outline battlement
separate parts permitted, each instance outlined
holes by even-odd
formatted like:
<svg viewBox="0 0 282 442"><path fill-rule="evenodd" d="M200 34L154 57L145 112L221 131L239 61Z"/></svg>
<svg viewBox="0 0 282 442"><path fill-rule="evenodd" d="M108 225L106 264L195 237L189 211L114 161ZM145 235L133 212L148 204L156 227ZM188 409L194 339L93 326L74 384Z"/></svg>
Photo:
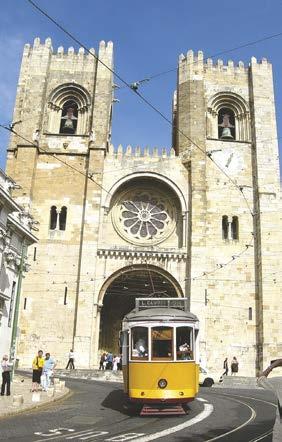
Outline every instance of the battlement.
<svg viewBox="0 0 282 442"><path fill-rule="evenodd" d="M50 37L46 38L44 43L41 43L40 38L36 37L34 40L33 45L25 44L24 49L24 56L30 56L34 52L40 52L45 53L47 49L47 53L55 57L61 58L62 56L77 57L77 58L86 57L93 59L93 55L96 53L94 48L90 48L88 53L83 47L79 47L78 51L75 51L74 47L70 46L66 51L62 45L58 47L57 51L54 51L52 45L52 41ZM112 57L113 52L113 43L110 41L106 43L105 41L100 41L98 55L100 57L104 55Z"/></svg>
<svg viewBox="0 0 282 442"><path fill-rule="evenodd" d="M108 156L125 157L158 157L160 158L175 157L175 152L174 148L160 148L156 147L150 148L148 147L142 148L139 146L133 147L129 145L125 147L120 145L116 148L112 145L109 146L109 151Z"/></svg>
<svg viewBox="0 0 282 442"><path fill-rule="evenodd" d="M237 65L235 65L234 60L229 60L225 65L223 60L219 59L214 63L212 58L204 58L204 55L202 51L195 53L191 50L189 50L186 55L182 54L179 57L179 69L180 75L184 71L191 73L205 73L211 71L227 73L247 73L250 67L256 65L264 69L267 68L271 68L271 63L268 62L266 58L262 58L262 59L259 63L255 57L251 58L250 62L246 67L243 61L239 61Z"/></svg>

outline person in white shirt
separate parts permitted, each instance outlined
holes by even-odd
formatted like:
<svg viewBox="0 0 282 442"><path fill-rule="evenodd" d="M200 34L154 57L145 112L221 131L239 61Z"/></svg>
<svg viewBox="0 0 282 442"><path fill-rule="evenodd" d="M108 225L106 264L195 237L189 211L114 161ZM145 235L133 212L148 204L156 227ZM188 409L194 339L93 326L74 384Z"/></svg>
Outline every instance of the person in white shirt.
<svg viewBox="0 0 282 442"><path fill-rule="evenodd" d="M75 369L74 362L74 353L72 349L70 349L70 351L68 355L69 360L68 361L66 368L67 370L69 366L71 370L72 369Z"/></svg>
<svg viewBox="0 0 282 442"><path fill-rule="evenodd" d="M10 396L10 374L12 367L12 363L9 363L9 360L8 355L4 355L1 363L2 373L2 379L1 392L1 396L4 396L5 392L5 388L6 390L6 395L9 396Z"/></svg>
<svg viewBox="0 0 282 442"><path fill-rule="evenodd" d="M272 442L281 442L282 438L282 376L273 377L268 379L268 376L272 370L278 367L282 367L282 358L272 361L270 366L265 370L261 374L257 381L258 385L268 390L271 390L275 395L278 401L278 405L276 413L276 417L275 424L273 430L273 437Z"/></svg>

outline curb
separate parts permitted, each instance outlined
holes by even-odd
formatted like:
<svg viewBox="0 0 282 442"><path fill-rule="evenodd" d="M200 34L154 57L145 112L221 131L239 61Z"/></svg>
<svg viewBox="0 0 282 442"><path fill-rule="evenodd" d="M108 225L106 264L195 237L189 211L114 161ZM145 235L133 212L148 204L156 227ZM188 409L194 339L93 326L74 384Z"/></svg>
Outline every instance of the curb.
<svg viewBox="0 0 282 442"><path fill-rule="evenodd" d="M60 396L52 398L50 398L50 400L43 402L45 403L37 404L32 404L25 407L24 405L20 408L14 410L10 410L5 412L2 414L0 414L0 420L3 419L7 418L30 411L37 409L42 409L48 406L52 403L57 402L63 399L65 399L73 394L71 390L65 387L65 391Z"/></svg>

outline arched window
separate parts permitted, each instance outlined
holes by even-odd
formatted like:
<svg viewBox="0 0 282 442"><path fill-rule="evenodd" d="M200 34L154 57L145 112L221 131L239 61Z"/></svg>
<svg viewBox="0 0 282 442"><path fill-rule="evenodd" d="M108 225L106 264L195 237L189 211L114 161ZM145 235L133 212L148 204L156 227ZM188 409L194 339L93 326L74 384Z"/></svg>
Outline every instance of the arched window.
<svg viewBox="0 0 282 442"><path fill-rule="evenodd" d="M228 238L229 223L228 222L228 216L224 215L222 218L222 239L227 240Z"/></svg>
<svg viewBox="0 0 282 442"><path fill-rule="evenodd" d="M61 122L60 127L60 133L69 134L71 135L76 133L78 120L78 106L76 102L72 100L67 100L64 104L62 110Z"/></svg>
<svg viewBox="0 0 282 442"><path fill-rule="evenodd" d="M56 206L52 206L50 210L50 222L49 226L50 230L55 230L57 226L57 208Z"/></svg>
<svg viewBox="0 0 282 442"><path fill-rule="evenodd" d="M234 113L231 109L227 108L224 107L219 110L218 115L218 138L222 140L235 140L236 136L235 125L235 117Z"/></svg>
<svg viewBox="0 0 282 442"><path fill-rule="evenodd" d="M67 211L67 209L64 205L61 209L59 216L59 230L63 230L63 232L66 228Z"/></svg>
<svg viewBox="0 0 282 442"><path fill-rule="evenodd" d="M47 132L51 134L74 135L84 135L89 133L91 114L91 98L89 92L83 87L75 83L66 83L59 86L52 91L48 99L48 107L44 127Z"/></svg>
<svg viewBox="0 0 282 442"><path fill-rule="evenodd" d="M231 141L236 140L249 142L251 137L250 122L250 114L248 105L245 99L239 95L231 92L223 91L217 93L209 100L207 109L206 122L207 138L217 139L224 141Z"/></svg>
<svg viewBox="0 0 282 442"><path fill-rule="evenodd" d="M231 238L234 240L238 240L239 238L239 221L237 216L233 216L232 218L231 227Z"/></svg>

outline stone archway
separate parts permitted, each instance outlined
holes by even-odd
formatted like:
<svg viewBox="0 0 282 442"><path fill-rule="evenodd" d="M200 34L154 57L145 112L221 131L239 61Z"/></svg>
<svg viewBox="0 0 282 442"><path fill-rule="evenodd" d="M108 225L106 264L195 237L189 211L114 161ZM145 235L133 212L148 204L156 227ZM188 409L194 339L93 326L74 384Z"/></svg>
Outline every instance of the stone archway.
<svg viewBox="0 0 282 442"><path fill-rule="evenodd" d="M140 297L182 297L183 295L181 287L172 275L162 269L155 266L147 265L137 265L126 268L123 268L106 281L100 293L100 303L103 302L103 306L101 310L100 323L99 350L118 352L118 339L123 317L135 307L135 298Z"/></svg>

